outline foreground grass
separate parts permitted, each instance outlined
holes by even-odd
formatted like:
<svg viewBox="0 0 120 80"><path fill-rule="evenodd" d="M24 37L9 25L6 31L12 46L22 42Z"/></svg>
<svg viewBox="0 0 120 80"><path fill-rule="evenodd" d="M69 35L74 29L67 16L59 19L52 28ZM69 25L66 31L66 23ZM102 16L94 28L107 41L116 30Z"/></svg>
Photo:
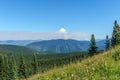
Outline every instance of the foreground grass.
<svg viewBox="0 0 120 80"><path fill-rule="evenodd" d="M72 63L69 65L67 65L61 68L57 68L50 71L46 72L42 74L37 74L32 76L27 79L30 80L120 80L120 46L119 46L107 51L102 54L96 55L90 58L86 59L81 62L76 63Z"/></svg>

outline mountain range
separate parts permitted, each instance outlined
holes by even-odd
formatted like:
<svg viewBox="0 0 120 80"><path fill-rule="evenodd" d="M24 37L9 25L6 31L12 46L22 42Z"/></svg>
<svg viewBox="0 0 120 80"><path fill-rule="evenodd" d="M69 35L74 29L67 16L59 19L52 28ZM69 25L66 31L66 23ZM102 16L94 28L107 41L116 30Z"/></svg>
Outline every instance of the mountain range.
<svg viewBox="0 0 120 80"><path fill-rule="evenodd" d="M88 50L90 45L90 41L81 41L69 39L67 40L62 39L58 39L56 40L47 40L35 42L28 44L26 46L32 49L36 50L40 52L51 53L64 53L79 52L83 52ZM100 40L96 42L97 46L99 50L104 50L105 48L105 40Z"/></svg>
<svg viewBox="0 0 120 80"><path fill-rule="evenodd" d="M70 39L66 40L62 39L58 39L54 40L12 40L0 41L0 45L4 45L5 48L5 45L9 45L9 47L10 49L10 45L16 45L18 49L19 47L17 46L22 46L20 48L23 46L24 47L22 48L27 47L34 50L44 53L64 53L79 52L83 52L88 50L90 45L90 41L84 41L86 40L81 41ZM97 40L96 43L99 50L104 50L105 48L105 40ZM8 46L7 47L8 49ZM12 47L14 46L11 46Z"/></svg>

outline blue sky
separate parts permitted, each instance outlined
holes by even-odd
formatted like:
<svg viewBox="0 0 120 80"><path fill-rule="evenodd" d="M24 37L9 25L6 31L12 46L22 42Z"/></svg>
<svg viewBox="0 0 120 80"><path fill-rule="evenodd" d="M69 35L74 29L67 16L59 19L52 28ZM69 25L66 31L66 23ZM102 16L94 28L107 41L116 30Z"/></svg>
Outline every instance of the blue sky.
<svg viewBox="0 0 120 80"><path fill-rule="evenodd" d="M117 20L119 24L120 22L120 0L0 0L0 31L5 31L6 33L12 31L10 32L15 32L17 35L17 31L26 32L49 32L53 33L59 31L59 29L63 28L67 30L66 31L73 34L74 33L84 33L84 35L89 35L93 33L94 33L97 39L99 39L103 38L107 35L111 35L112 33L113 26L114 20ZM81 36L81 34L77 34L80 36Z"/></svg>

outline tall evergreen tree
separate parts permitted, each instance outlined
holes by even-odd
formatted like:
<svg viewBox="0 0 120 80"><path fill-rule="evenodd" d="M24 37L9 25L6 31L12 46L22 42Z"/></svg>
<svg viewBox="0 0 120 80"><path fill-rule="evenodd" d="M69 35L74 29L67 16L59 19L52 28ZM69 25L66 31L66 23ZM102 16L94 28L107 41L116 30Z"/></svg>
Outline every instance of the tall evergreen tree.
<svg viewBox="0 0 120 80"><path fill-rule="evenodd" d="M91 41L89 51L89 55L91 55L91 56L95 54L97 51L96 41L93 33L91 36Z"/></svg>
<svg viewBox="0 0 120 80"><path fill-rule="evenodd" d="M5 80L10 80L10 78L9 67L10 67L9 64L8 56L6 55L4 56L4 60L3 67L4 65L3 71L3 75Z"/></svg>
<svg viewBox="0 0 120 80"><path fill-rule="evenodd" d="M3 62L4 64L4 59L2 54L0 54L0 80L5 80L4 76L3 75L4 70L3 72L4 66Z"/></svg>
<svg viewBox="0 0 120 80"><path fill-rule="evenodd" d="M36 55L37 54L34 54L33 59L33 63L32 64L33 68L33 72L35 75L38 71L38 61Z"/></svg>
<svg viewBox="0 0 120 80"><path fill-rule="evenodd" d="M10 71L10 79L13 80L18 80L18 75L17 66L15 61L14 56L11 56L10 61L9 59Z"/></svg>
<svg viewBox="0 0 120 80"><path fill-rule="evenodd" d="M21 78L27 78L27 74L25 61L24 60L23 55L21 55L20 58L19 67L18 71L20 79Z"/></svg>
<svg viewBox="0 0 120 80"><path fill-rule="evenodd" d="M10 76L9 69L8 57L5 55L0 55L0 80L10 80Z"/></svg>
<svg viewBox="0 0 120 80"><path fill-rule="evenodd" d="M114 46L118 44L120 44L120 28L116 20L115 19L114 26L112 36L111 42L112 46Z"/></svg>
<svg viewBox="0 0 120 80"><path fill-rule="evenodd" d="M106 37L106 44L105 42L106 46L106 50L110 48L110 40L108 34Z"/></svg>

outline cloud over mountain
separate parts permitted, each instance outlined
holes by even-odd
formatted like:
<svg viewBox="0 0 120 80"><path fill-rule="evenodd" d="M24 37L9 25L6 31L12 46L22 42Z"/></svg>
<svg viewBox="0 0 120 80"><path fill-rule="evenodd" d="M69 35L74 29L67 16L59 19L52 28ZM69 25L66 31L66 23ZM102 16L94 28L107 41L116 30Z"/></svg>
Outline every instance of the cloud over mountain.
<svg viewBox="0 0 120 80"><path fill-rule="evenodd" d="M63 28L62 27L59 31L55 32L27 32L17 31L19 32L15 31L0 31L0 40L34 40L39 39L43 40L56 39L69 39L84 40L89 40L90 39L90 35L86 33L83 33L79 32L71 33L67 32L67 30Z"/></svg>

